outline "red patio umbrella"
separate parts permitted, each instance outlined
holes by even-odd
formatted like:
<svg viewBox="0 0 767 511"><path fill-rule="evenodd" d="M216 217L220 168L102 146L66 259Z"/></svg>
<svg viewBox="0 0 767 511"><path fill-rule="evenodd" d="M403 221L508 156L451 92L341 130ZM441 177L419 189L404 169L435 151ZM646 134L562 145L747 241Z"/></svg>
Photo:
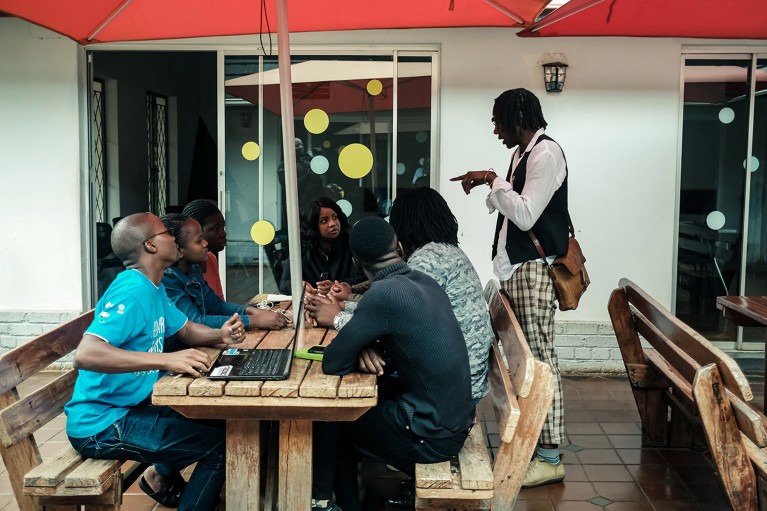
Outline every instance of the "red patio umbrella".
<svg viewBox="0 0 767 511"><path fill-rule="evenodd" d="M274 1L244 0L0 0L0 10L65 35L84 45L88 43L182 38L266 33L275 29L277 19ZM376 2L368 0L290 0L290 32L378 29L447 27L518 27L530 25L551 0L387 0Z"/></svg>
<svg viewBox="0 0 767 511"><path fill-rule="evenodd" d="M696 38L743 39L767 39L767 5L764 0L737 0L726 2L722 0L604 0L594 5L594 0L573 0L548 16L518 33L519 37L597 36L675 37Z"/></svg>
<svg viewBox="0 0 767 511"><path fill-rule="evenodd" d="M294 131L289 32L401 28L486 26L523 26L531 24L550 0L389 0L378 2L359 0L290 0L290 23L288 23L288 0L265 1L247 0L0 0L0 12L13 15L65 35L83 45L101 42L134 41L266 33L272 31L272 23L277 26L280 89L286 194L289 205L287 212L289 245L299 246L296 166L293 148ZM301 281L299 251L291 251L290 268L296 283ZM294 309L299 305L294 285Z"/></svg>

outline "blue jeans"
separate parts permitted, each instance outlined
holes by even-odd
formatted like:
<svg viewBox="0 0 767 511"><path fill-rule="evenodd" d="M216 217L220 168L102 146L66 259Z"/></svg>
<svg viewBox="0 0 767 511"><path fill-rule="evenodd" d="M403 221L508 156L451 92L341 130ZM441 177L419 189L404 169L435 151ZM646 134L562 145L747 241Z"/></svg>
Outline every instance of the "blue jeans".
<svg viewBox="0 0 767 511"><path fill-rule="evenodd" d="M161 476L171 476L193 463L197 463L178 507L179 511L196 510L214 510L219 502L219 497L225 478L225 432L224 423L220 421L199 421L188 419L168 407L154 406L147 401L131 409L128 414L98 434L87 438L69 438L73 447L83 456L96 459L122 459L153 463Z"/></svg>

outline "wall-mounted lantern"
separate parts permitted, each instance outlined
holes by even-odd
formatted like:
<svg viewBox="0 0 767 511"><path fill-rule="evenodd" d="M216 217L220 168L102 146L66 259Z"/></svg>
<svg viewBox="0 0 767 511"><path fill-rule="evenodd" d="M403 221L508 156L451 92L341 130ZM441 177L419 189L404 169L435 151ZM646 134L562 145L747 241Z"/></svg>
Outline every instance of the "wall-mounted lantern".
<svg viewBox="0 0 767 511"><path fill-rule="evenodd" d="M566 76L568 65L561 62L554 62L550 63L542 64L544 75L544 79L546 92L551 93L555 93L562 92Z"/></svg>

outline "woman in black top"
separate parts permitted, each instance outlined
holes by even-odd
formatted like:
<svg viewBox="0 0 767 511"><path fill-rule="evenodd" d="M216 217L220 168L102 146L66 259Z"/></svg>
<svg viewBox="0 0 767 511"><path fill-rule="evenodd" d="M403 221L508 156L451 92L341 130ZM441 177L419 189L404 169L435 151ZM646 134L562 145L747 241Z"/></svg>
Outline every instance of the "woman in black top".
<svg viewBox="0 0 767 511"><path fill-rule="evenodd" d="M346 282L350 284L356 284L366 280L364 275L354 267L348 243L349 229L347 217L334 200L324 197L320 197L308 203L301 213L301 244L303 280L322 294L326 294L335 281ZM290 271L289 265L285 264L279 288L281 293L290 294L291 290Z"/></svg>

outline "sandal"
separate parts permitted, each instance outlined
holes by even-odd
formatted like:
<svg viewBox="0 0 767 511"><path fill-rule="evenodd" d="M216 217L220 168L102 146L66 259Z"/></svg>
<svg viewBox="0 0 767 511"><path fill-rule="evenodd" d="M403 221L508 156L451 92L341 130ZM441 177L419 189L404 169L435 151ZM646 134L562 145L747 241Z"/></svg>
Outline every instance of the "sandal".
<svg viewBox="0 0 767 511"><path fill-rule="evenodd" d="M155 492L148 483L143 475L139 478L138 485L141 490L158 503L166 507L173 508L177 508L186 486L186 482L179 472L173 476L168 478L169 482L165 487Z"/></svg>

